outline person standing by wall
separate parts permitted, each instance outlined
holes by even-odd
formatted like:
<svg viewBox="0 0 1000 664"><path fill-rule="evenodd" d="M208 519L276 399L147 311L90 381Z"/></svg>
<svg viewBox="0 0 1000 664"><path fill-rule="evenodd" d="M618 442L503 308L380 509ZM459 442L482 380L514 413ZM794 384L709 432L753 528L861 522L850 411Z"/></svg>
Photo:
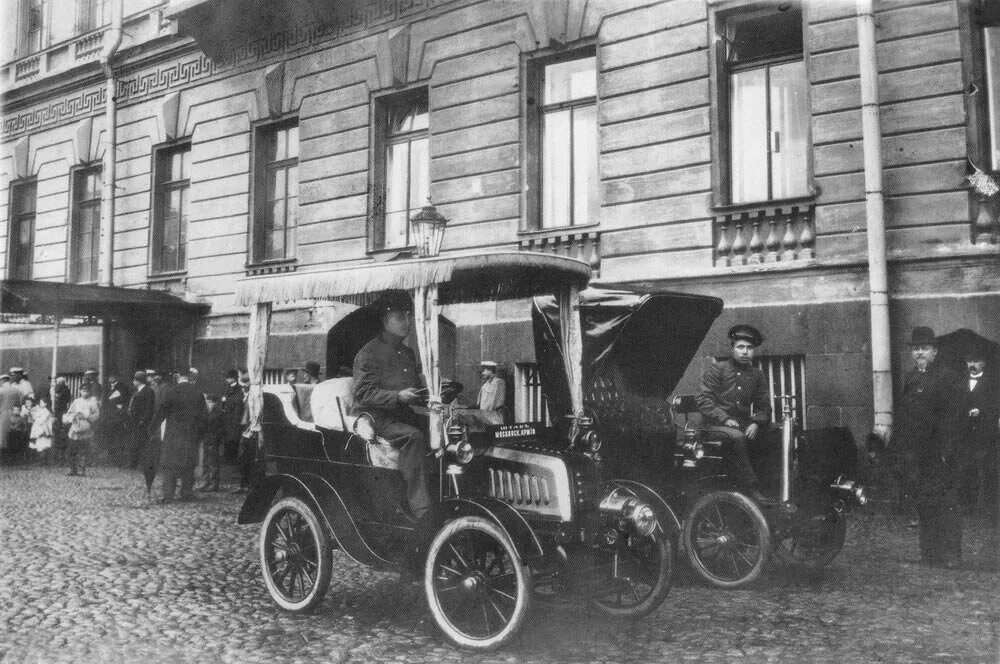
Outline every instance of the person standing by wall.
<svg viewBox="0 0 1000 664"><path fill-rule="evenodd" d="M11 382L8 374L0 374L0 450L5 454L9 454L10 431L13 420L20 407L22 397L20 392Z"/></svg>
<svg viewBox="0 0 1000 664"><path fill-rule="evenodd" d="M225 435L225 429L223 417L221 400L218 395L210 394L206 396L207 405L206 424L202 439L204 465L203 484L198 488L202 491L220 491L222 451Z"/></svg>
<svg viewBox="0 0 1000 664"><path fill-rule="evenodd" d="M163 472L163 493L160 503L167 503L174 500L178 479L181 483L180 500L193 499L194 469L197 463L200 437L205 422L206 408L203 394L190 380L191 372L187 370L180 373L177 383L164 396L154 415L152 424L155 428L162 422L166 423L159 464Z"/></svg>
<svg viewBox="0 0 1000 664"><path fill-rule="evenodd" d="M62 463L66 460L67 444L67 427L63 423L63 417L67 411L72 399L70 390L66 382L65 376L56 376L55 381L55 393L52 410L54 419L53 428L56 463Z"/></svg>
<svg viewBox="0 0 1000 664"><path fill-rule="evenodd" d="M968 373L963 385L964 406L962 410L965 420L964 448L959 455L959 481L963 508L970 513L981 507L993 513L997 498L995 476L996 452L998 433L998 419L1000 415L1000 394L995 371L988 372L985 349L973 347L967 351L964 357Z"/></svg>
<svg viewBox="0 0 1000 664"><path fill-rule="evenodd" d="M502 424L505 419L504 414L504 409L506 398L506 382L497 375L497 362L485 360L480 363L482 384L478 395L477 404L478 409L489 413L496 418L496 424Z"/></svg>
<svg viewBox="0 0 1000 664"><path fill-rule="evenodd" d="M100 417L100 408L97 398L92 393L90 383L85 382L80 386L79 395L70 405L63 418L63 422L68 426L68 452L70 467L69 476L85 475L90 448L94 433L94 428Z"/></svg>
<svg viewBox="0 0 1000 664"><path fill-rule="evenodd" d="M960 379L953 371L935 361L937 354L937 340L931 328L921 326L913 329L909 343L914 366L904 377L901 397L896 410L896 438L902 456L904 484L908 498L916 504L919 520L919 542L922 561L928 565L956 568L961 562L962 522L956 468L959 440L964 430L962 419L963 400Z"/></svg>
<svg viewBox="0 0 1000 664"><path fill-rule="evenodd" d="M223 443L223 456L227 463L236 463L238 453L243 409L243 391L239 383L239 372L233 369L225 372L226 387L222 395L220 406L222 411Z"/></svg>
<svg viewBox="0 0 1000 664"><path fill-rule="evenodd" d="M129 454L129 468L137 468L144 453L144 448L148 445L150 434L150 428L155 407L155 396L148 384L148 375L143 371L136 371L133 377L133 383L135 390L129 401L127 413L130 437ZM147 484L152 484L150 479Z"/></svg>

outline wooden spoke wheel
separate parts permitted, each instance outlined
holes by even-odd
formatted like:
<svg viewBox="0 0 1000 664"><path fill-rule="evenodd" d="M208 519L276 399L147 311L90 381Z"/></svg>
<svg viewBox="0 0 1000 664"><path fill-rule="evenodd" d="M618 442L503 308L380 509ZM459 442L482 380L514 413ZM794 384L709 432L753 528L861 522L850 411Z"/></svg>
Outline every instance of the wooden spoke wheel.
<svg viewBox="0 0 1000 664"><path fill-rule="evenodd" d="M718 491L707 494L697 501L685 523L684 542L688 557L694 570L709 583L722 588L734 588L752 583L761 575L768 561L771 548L769 527L762 512L754 502L740 493Z"/></svg>
<svg viewBox="0 0 1000 664"><path fill-rule="evenodd" d="M621 538L613 549L603 550L599 554L602 563L600 571L605 578L597 580L599 588L590 600L591 606L610 616L618 618L641 618L655 611L665 599L672 585L676 549L675 542L658 528L651 536L642 536L635 533L622 533Z"/></svg>
<svg viewBox="0 0 1000 664"><path fill-rule="evenodd" d="M776 559L787 565L813 569L818 569L829 565L840 552L845 542L847 527L847 520L845 515L831 508L823 512L812 515L805 521L795 523L785 531L776 534L774 538L774 552Z"/></svg>
<svg viewBox="0 0 1000 664"><path fill-rule="evenodd" d="M271 507L262 525L259 550L263 578L274 603L291 612L306 612L319 603L327 591L332 569L332 554L325 528L310 506L298 498L286 496Z"/></svg>
<svg viewBox="0 0 1000 664"><path fill-rule="evenodd" d="M457 645L478 650L489 650L497 648L519 629L530 604L530 569L523 564L508 534L493 522L482 517L464 516L449 522L439 531L430 544L425 566L424 585L428 603L436 623L448 639Z"/></svg>

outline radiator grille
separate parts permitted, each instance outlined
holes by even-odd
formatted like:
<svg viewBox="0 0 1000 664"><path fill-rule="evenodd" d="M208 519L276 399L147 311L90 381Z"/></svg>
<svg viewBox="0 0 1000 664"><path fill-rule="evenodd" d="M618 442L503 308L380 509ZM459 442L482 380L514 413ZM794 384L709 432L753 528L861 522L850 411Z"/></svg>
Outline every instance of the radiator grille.
<svg viewBox="0 0 1000 664"><path fill-rule="evenodd" d="M552 491L546 478L522 473L518 473L493 468L489 470L490 490L490 497L505 501L518 506L549 506L552 502Z"/></svg>

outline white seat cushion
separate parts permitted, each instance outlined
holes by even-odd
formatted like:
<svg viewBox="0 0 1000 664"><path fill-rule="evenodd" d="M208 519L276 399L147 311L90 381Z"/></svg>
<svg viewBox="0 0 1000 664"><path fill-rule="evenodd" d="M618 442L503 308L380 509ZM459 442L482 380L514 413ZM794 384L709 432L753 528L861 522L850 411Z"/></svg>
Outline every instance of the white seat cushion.
<svg viewBox="0 0 1000 664"><path fill-rule="evenodd" d="M346 431L353 431L353 426L357 418L351 415L353 400L352 394L353 378L349 377L342 377L329 379L318 384L313 388L310 400L310 405L314 423L325 428L343 431L346 423Z"/></svg>

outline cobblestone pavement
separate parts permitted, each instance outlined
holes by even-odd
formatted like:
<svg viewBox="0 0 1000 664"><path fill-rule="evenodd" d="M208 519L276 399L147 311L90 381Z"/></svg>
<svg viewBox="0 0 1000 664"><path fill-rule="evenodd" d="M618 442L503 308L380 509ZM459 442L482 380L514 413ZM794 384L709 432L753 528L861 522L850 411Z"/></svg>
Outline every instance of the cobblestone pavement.
<svg viewBox="0 0 1000 664"><path fill-rule="evenodd" d="M612 623L575 603L536 605L521 635L506 649L481 656L451 648L436 631L417 585L358 566L339 553L329 594L313 614L293 617L271 604L260 576L256 549L257 527L236 525L241 496L209 493L196 502L146 506L139 474L111 468L92 468L85 478L67 477L63 468L0 467L0 662L286 662L790 662L1000 662L1000 576L989 568L994 554L986 524L972 521L966 528L966 564L960 571L932 570L917 564L916 533L901 518L863 514L852 520L845 550L825 573L804 577L774 571L755 588L736 591L708 589L683 569L667 601L653 616L634 624Z"/></svg>

